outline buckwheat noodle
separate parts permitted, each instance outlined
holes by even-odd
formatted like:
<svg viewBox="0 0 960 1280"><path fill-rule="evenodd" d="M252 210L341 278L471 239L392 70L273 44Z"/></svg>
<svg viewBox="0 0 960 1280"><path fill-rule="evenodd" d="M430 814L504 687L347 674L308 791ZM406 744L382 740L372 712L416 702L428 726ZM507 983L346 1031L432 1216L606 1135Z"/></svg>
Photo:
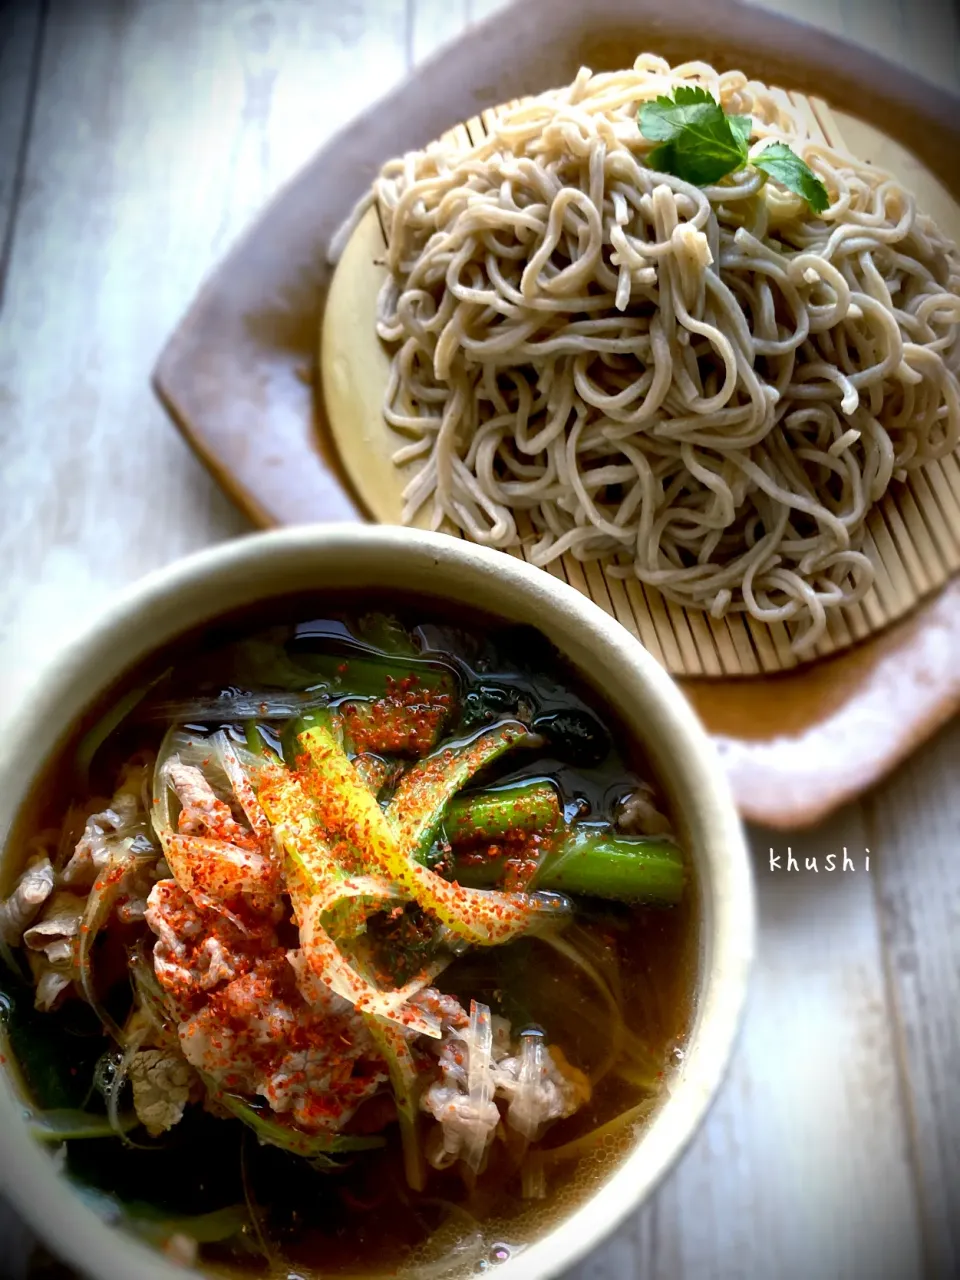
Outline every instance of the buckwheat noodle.
<svg viewBox="0 0 960 1280"><path fill-rule="evenodd" d="M635 577L684 607L790 623L796 650L808 650L823 633L828 613L863 597L874 573L862 549L866 517L896 478L955 449L960 438L960 261L955 250L894 177L817 141L785 95L698 62L676 67L645 54L630 71L594 75L584 68L569 87L542 95L502 114L488 137L466 151L438 143L385 165L374 189L387 235L389 276L379 300L378 332L395 350L384 416L411 440L394 457L418 467L404 494L407 523L429 502L434 526L451 525L479 543L507 549L523 544L541 567L563 555L605 561L608 574ZM651 146L636 126L638 105L683 83L702 84L731 112L753 116L752 152L779 138L795 149L825 182L832 203L822 216L751 167L705 190L644 167Z"/></svg>

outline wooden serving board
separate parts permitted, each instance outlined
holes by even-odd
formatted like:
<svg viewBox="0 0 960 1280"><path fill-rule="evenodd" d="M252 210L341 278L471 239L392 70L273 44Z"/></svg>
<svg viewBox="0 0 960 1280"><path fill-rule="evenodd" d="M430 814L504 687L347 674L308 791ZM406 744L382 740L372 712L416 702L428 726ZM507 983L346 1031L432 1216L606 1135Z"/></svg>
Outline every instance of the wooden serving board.
<svg viewBox="0 0 960 1280"><path fill-rule="evenodd" d="M274 201L209 280L163 351L153 383L178 426L239 504L261 525L363 518L368 514L351 486L329 434L321 395L315 395L316 338L332 276L325 258L331 239L385 159L425 142L498 102L568 81L582 63L602 71L628 64L640 49L651 49L674 62L696 57L799 92L822 94L840 111L867 116L886 146L905 147L939 177L947 202L960 197L960 102L865 51L776 14L721 0L603 0L586 11L571 0L527 0L473 30L422 67L411 80L338 135ZM683 685L724 752L743 815L781 828L814 821L880 777L960 705L960 678L953 670L960 629L960 590L949 585L879 637L792 672L728 680L686 678ZM859 121L843 118L844 139L862 154L867 135L856 137ZM928 199L929 212L945 217Z"/></svg>

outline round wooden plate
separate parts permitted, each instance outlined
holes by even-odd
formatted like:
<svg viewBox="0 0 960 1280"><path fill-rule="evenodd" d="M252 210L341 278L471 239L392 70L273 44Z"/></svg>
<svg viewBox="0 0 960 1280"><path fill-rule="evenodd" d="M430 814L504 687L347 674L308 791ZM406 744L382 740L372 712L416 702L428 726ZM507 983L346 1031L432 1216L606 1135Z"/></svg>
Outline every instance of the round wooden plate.
<svg viewBox="0 0 960 1280"><path fill-rule="evenodd" d="M673 62L698 57L801 92L821 94L840 110L861 116L927 164L954 198L960 198L960 101L861 49L775 14L722 0L599 0L587 8L575 0L522 0L506 25L501 14L480 25L421 67L410 80L335 137L274 201L210 278L167 345L154 372L154 386L179 428L225 487L258 524L286 524L321 519L357 520L366 516L330 440L322 402L312 386L318 331L332 274L325 258L331 240L385 159L426 142L489 106L569 81L582 63L601 71L624 65L641 48L653 49ZM728 681L685 679L684 688L723 750L743 816L780 828L813 822L881 776L960 706L960 676L955 659L960 639L960 589L953 583L878 638L800 671Z"/></svg>

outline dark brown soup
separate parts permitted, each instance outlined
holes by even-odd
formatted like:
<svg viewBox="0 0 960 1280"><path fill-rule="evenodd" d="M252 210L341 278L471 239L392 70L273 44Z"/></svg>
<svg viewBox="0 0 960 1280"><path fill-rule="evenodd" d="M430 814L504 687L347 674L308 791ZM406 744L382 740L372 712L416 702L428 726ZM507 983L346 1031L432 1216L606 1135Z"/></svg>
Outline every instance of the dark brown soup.
<svg viewBox="0 0 960 1280"><path fill-rule="evenodd" d="M511 1256L594 1190L630 1146L683 1050L697 978L697 891L643 759L611 713L537 632L423 603L323 598L250 613L187 638L125 681L58 754L17 824L12 862L25 869L0 908L6 962L2 997L7 1036L40 1137L59 1153L65 1174L102 1215L175 1254L207 1265L282 1275L471 1275Z"/></svg>

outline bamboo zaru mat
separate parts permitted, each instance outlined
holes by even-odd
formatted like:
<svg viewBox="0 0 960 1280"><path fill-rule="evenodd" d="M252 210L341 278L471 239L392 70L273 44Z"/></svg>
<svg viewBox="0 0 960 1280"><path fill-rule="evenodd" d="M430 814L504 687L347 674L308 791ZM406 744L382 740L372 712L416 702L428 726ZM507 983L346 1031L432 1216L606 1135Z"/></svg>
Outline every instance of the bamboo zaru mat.
<svg viewBox="0 0 960 1280"><path fill-rule="evenodd" d="M911 474L906 482L895 482L868 519L864 549L876 571L875 583L862 601L841 611L829 610L827 630L813 650L799 656L791 649L792 627L782 622L767 625L739 612L720 619L669 602L655 589L605 572L602 561L581 562L568 555L544 569L582 592L624 625L672 675L727 678L783 671L845 649L901 619L923 599L939 589L960 565L960 451ZM365 376L334 377L325 364L324 377L331 428L349 475L377 519L393 521L405 479L398 469L370 467L370 449L391 455L402 441L389 427L364 432L361 446L355 422L379 413L389 362L381 346L376 360L369 350L374 331L370 235L351 262L351 245L345 250L328 301L328 318L337 311L338 293L354 316L360 316L359 362ZM933 176L897 145L870 127L834 112L822 101L792 93L784 96L806 117L811 135L892 172L916 195L919 208L934 217L947 234L960 239L960 209ZM443 134L442 142L464 149L481 141L497 119L495 108ZM533 530L517 517L521 537ZM509 553L525 559L522 547ZM359 267L360 252L367 254L364 267ZM383 246L383 231L373 231Z"/></svg>

